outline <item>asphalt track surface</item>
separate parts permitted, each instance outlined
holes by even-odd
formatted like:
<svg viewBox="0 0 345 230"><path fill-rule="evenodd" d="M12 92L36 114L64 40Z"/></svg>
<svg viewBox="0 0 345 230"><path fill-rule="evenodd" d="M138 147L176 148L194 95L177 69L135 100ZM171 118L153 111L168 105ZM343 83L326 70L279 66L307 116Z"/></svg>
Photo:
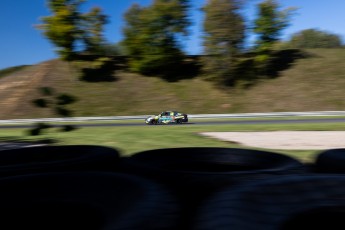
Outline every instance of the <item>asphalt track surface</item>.
<svg viewBox="0 0 345 230"><path fill-rule="evenodd" d="M345 118L324 118L322 119L298 119L282 120L278 119L274 120L252 120L230 121L197 121L193 122L193 119L191 122L180 124L168 124L171 125L179 125L183 126L190 125L242 125L240 124L247 125L253 125L276 124L292 124L315 123L341 123L345 122ZM157 125L147 125L144 121L141 123L110 123L88 124L73 124L74 126L79 127L120 127L147 126L155 126ZM4 125L0 126L0 129L21 128L30 128L34 126L34 124L30 125L24 125L15 124L11 125ZM63 125L56 124L51 127L59 127ZM162 126L163 124L157 126Z"/></svg>

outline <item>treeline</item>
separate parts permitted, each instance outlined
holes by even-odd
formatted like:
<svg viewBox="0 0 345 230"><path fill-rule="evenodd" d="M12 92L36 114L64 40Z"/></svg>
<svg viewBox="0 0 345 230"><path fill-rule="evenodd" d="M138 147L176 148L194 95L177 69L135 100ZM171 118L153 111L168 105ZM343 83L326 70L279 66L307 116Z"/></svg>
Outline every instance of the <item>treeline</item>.
<svg viewBox="0 0 345 230"><path fill-rule="evenodd" d="M117 44L110 44L104 37L104 25L109 22L108 16L103 13L101 8L95 7L88 12L81 12L81 6L86 0L48 0L48 6L53 15L42 18L42 24L38 26L46 37L56 46L58 54L65 60L72 61L81 59L81 54L93 55L99 57L96 61L96 66L103 66L107 61L107 56L114 55L124 55L128 57L128 65L131 71L138 72L142 74L163 76L169 81L191 66L186 66L186 55L183 51L182 44L189 34L188 29L192 22L188 14L191 5L190 0L154 0L151 5L144 7L137 4L132 5L124 14L125 24L123 30L124 40ZM233 84L240 78L247 75L249 79L259 75L266 75L272 72L271 65L277 61L277 54L276 47L293 48L334 48L342 46L342 41L338 35L314 29L305 30L293 35L289 41L285 42L280 41L281 32L289 25L294 12L295 8L281 9L276 0L265 0L258 4L256 17L250 29L241 11L244 6L243 0L208 0L201 10L204 12L203 32L203 53L200 67L205 78L222 84ZM246 37L249 33L255 34L256 40L250 50L245 45Z"/></svg>

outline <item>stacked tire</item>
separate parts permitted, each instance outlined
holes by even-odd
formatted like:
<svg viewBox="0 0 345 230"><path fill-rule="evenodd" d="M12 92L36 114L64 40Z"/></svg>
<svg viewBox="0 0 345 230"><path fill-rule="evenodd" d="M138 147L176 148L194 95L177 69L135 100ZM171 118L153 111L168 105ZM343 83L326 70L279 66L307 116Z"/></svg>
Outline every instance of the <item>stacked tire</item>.
<svg viewBox="0 0 345 230"><path fill-rule="evenodd" d="M64 146L41 146L4 150L0 151L0 177L38 173L77 171L113 171L115 170L120 158L119 152L115 149L108 147L93 145L66 145Z"/></svg>
<svg viewBox="0 0 345 230"><path fill-rule="evenodd" d="M151 150L138 153L124 160L121 165L123 172L144 177L154 181L168 188L177 198L181 207L181 217L178 229L191 229L195 224L196 214L201 207L204 200L206 200L218 191L228 187L234 187L246 184L252 182L276 178L284 175L305 173L305 168L303 164L294 159L284 155L276 153L256 150L232 148L213 148L192 147L188 148L175 148Z"/></svg>
<svg viewBox="0 0 345 230"><path fill-rule="evenodd" d="M167 190L152 181L137 176L120 173L118 169L120 160L118 151L109 147L85 145L73 145L69 146L56 146L34 147L0 151L0 200L2 212L0 219L0 229L20 229L52 230L63 229L72 230L79 229L105 230L116 229L176 229L177 217L179 212L177 203Z"/></svg>
<svg viewBox="0 0 345 230"><path fill-rule="evenodd" d="M230 229L241 230L319 228L336 229L345 216L345 149L333 149L320 152L312 165L303 164L295 159L279 153L251 149L198 147L158 149L139 152L129 157L122 157L116 149L93 145L67 145L65 146L42 146L0 151L0 202L3 213L0 217L0 228L5 229L90 229L94 230L121 229L189 229L193 230Z"/></svg>
<svg viewBox="0 0 345 230"><path fill-rule="evenodd" d="M316 173L332 173L330 174L337 173L344 174L345 172L345 148L340 148L342 149L333 149L325 150L321 152L318 154L313 168Z"/></svg>
<svg viewBox="0 0 345 230"><path fill-rule="evenodd" d="M197 218L193 227L196 230L209 230L213 229L222 230L228 229L241 230L273 230L280 229L284 230L303 229L343 229L343 222L345 215L345 177L341 175L309 175L289 175L274 179L267 180L249 184L241 187L229 187L224 189L213 195L213 197L205 200L202 206L198 211Z"/></svg>
<svg viewBox="0 0 345 230"><path fill-rule="evenodd" d="M345 217L345 149L330 149L319 152L314 163L306 165L306 172L301 174L289 174L274 178L269 178L265 180L255 181L237 186L230 186L222 189L203 201L201 207L197 212L197 216L192 229L197 230L207 230L216 229L223 230L227 229L242 230L271 230L280 229L284 230L303 229L343 229L343 221Z"/></svg>

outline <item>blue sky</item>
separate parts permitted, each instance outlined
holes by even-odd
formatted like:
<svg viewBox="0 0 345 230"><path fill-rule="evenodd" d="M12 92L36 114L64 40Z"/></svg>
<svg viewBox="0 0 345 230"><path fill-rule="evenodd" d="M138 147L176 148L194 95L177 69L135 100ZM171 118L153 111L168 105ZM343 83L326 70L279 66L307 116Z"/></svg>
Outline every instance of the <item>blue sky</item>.
<svg viewBox="0 0 345 230"><path fill-rule="evenodd" d="M0 64L0 69L18 65L36 64L57 57L54 51L54 46L47 39L42 36L41 32L35 29L34 25L40 23L40 17L49 15L50 13L46 6L46 0L1 0L0 29L1 33L0 40L0 51L1 55ZM283 9L291 6L299 8L292 19L291 24L284 32L282 36L283 39L288 39L290 35L304 29L315 28L338 34L345 40L345 26L343 23L345 20L345 0L277 0ZM150 4L153 0L89 0L84 6L87 10L92 6L100 6L110 18L111 23L106 26L106 37L109 42L116 42L122 40L123 13L135 2L144 6ZM192 8L190 14L192 25L190 29L190 35L183 43L186 52L190 54L199 54L202 50L201 45L202 25L203 15L199 9L205 4L206 0L192 0ZM263 0L247 0L243 14L244 13L249 21L255 18L256 5Z"/></svg>

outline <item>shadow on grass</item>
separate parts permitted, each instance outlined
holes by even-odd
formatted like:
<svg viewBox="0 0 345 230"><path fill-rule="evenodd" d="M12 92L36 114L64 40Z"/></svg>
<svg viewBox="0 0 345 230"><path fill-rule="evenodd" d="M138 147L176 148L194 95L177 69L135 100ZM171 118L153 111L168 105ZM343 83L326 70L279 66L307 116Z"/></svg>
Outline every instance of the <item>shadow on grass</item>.
<svg viewBox="0 0 345 230"><path fill-rule="evenodd" d="M242 86L245 88L249 88L255 85L259 79L272 79L280 77L280 72L288 69L292 67L297 60L311 57L311 55L302 50L296 49L288 49L274 52L271 57L265 68L260 68L256 65L254 60L255 54L248 54L240 61L237 64L234 71L234 77L230 79L225 80L225 85L231 87L240 81L244 82Z"/></svg>
<svg viewBox="0 0 345 230"><path fill-rule="evenodd" d="M166 63L162 66L159 66L155 67L144 73L147 76L156 76L168 82L177 82L181 80L188 79L192 79L196 77L200 74L201 66L200 60L198 55L191 55L185 57L181 60L176 59L170 63Z"/></svg>
<svg viewBox="0 0 345 230"><path fill-rule="evenodd" d="M82 71L82 75L80 78L80 80L88 82L113 82L117 80L115 76L114 76L116 68L115 67L112 63L109 62L102 65L101 67L97 68L83 68Z"/></svg>
<svg viewBox="0 0 345 230"><path fill-rule="evenodd" d="M282 50L274 53L270 62L269 63L268 67L267 76L271 78L275 78L280 76L279 73L280 72L290 68L294 63L297 60L311 57L311 55L305 52L298 49L289 49L287 50Z"/></svg>
<svg viewBox="0 0 345 230"><path fill-rule="evenodd" d="M169 70L168 68L166 71L162 71L162 73L160 75L161 78L168 82L177 82L181 80L188 79L192 79L198 76L199 75L201 66L197 63L191 62L185 62L187 63L182 63L181 65L169 68L171 69Z"/></svg>
<svg viewBox="0 0 345 230"><path fill-rule="evenodd" d="M81 73L80 80L87 82L114 82L117 80L116 75L116 70L127 69L127 57L123 56L110 56L106 58L92 55L85 55L78 57L80 61L84 61L87 63L93 63L97 66L88 66L81 69Z"/></svg>

